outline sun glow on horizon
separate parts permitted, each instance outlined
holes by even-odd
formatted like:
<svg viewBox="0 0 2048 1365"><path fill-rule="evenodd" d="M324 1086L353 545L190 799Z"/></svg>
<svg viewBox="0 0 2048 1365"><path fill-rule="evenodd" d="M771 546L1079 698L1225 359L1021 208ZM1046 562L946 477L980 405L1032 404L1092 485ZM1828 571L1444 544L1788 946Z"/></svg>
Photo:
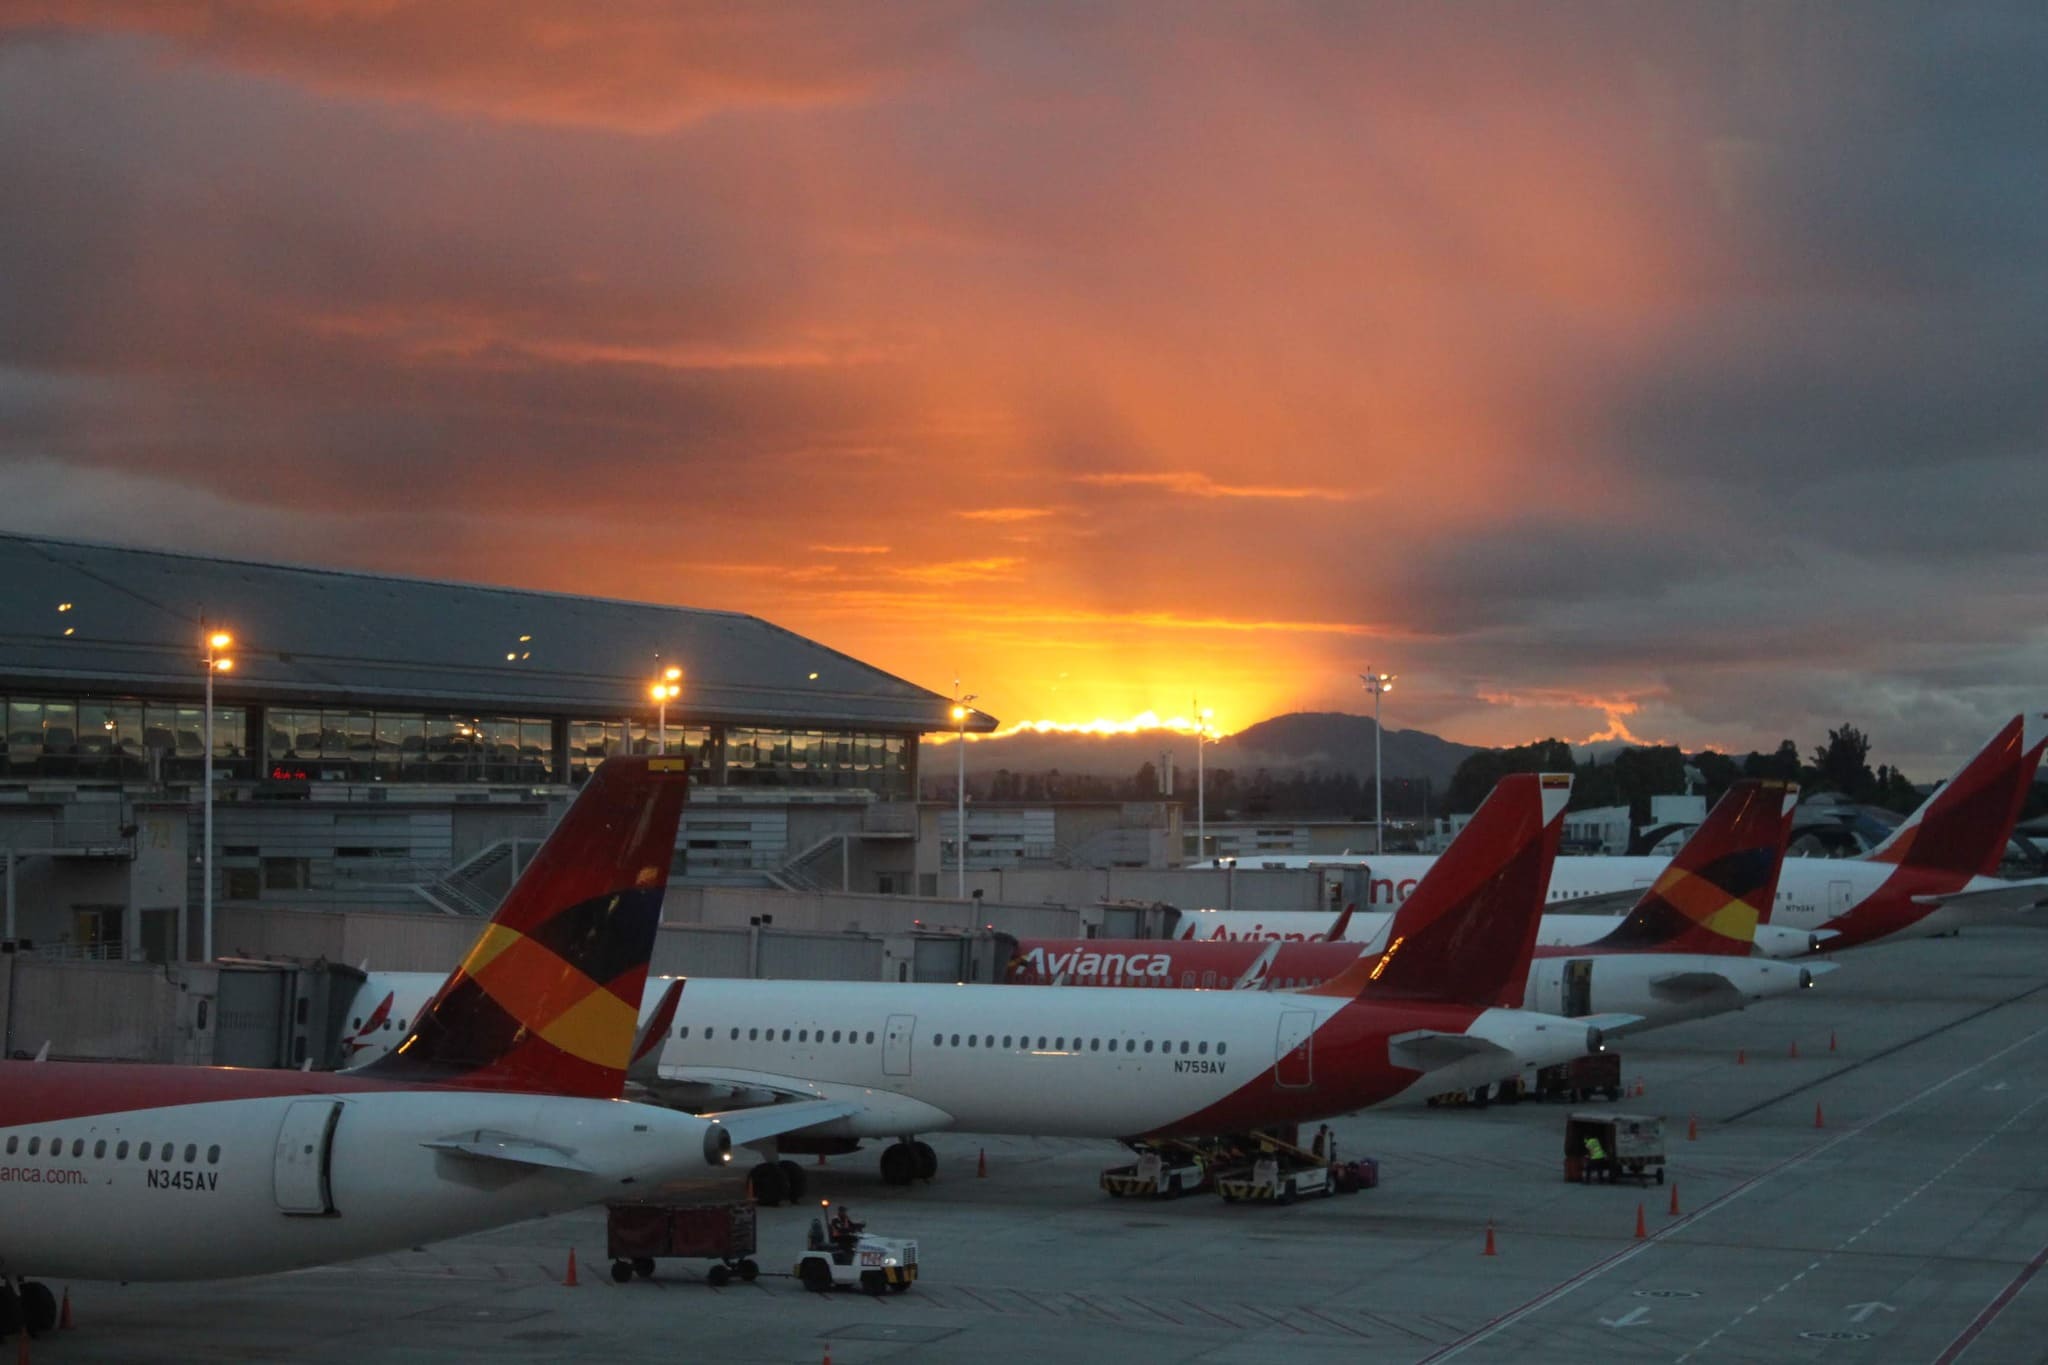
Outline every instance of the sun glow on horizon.
<svg viewBox="0 0 2048 1365"><path fill-rule="evenodd" d="M964 737L970 742L1008 738L1022 734L1061 734L1105 736L1131 736L1148 733L1164 733L1188 737L1204 732L1212 743L1230 733L1219 728L1212 717L1206 721L1183 715L1162 717L1155 711L1148 710L1126 720L1101 717L1087 721L1073 722L1045 719L1017 722L987 734L969 734ZM949 732L935 732L926 738L926 743L951 742L956 736Z"/></svg>

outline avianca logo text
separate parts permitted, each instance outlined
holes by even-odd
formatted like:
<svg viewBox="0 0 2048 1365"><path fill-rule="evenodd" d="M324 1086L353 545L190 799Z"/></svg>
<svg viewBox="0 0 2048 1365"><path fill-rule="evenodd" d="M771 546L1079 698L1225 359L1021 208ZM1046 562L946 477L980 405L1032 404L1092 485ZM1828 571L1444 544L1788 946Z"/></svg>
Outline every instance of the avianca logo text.
<svg viewBox="0 0 2048 1365"><path fill-rule="evenodd" d="M1034 947L1023 956L1023 963L1032 975L1052 980L1067 975L1084 978L1113 977L1167 978L1171 975L1172 961L1170 955L1103 953L1075 949L1062 953L1048 953L1043 947Z"/></svg>
<svg viewBox="0 0 2048 1365"><path fill-rule="evenodd" d="M1190 922L1178 937L1184 941L1272 942L1323 942L1326 936L1320 933L1308 934L1269 930L1256 923L1246 930L1234 930L1220 923L1206 936L1198 934L1198 923Z"/></svg>

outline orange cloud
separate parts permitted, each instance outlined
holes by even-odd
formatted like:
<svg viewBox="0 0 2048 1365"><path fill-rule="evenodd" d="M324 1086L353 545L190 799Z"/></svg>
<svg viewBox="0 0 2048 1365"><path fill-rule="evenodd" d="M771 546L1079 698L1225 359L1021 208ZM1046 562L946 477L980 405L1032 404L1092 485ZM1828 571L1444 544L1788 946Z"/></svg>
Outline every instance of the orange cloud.
<svg viewBox="0 0 2048 1365"><path fill-rule="evenodd" d="M1233 498L1271 500L1304 500L1349 501L1360 495L1352 490L1312 487L1287 487L1221 484L1201 472L1184 471L1164 473L1103 473L1076 475L1078 482L1107 487L1157 487L1179 495L1201 498Z"/></svg>
<svg viewBox="0 0 2048 1365"><path fill-rule="evenodd" d="M970 520L999 523L1014 523L1035 520L1053 515L1053 509L1040 507L997 507L960 509L954 512L955 516Z"/></svg>

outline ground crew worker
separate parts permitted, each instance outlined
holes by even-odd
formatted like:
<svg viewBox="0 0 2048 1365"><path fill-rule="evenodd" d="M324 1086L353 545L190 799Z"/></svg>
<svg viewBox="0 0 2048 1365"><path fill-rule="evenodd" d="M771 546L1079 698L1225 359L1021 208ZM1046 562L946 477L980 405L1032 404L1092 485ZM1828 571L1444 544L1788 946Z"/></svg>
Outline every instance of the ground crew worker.
<svg viewBox="0 0 2048 1365"><path fill-rule="evenodd" d="M1319 1162L1327 1159L1327 1146L1329 1138L1329 1131L1326 1124L1319 1126L1312 1144L1312 1153Z"/></svg>
<svg viewBox="0 0 2048 1365"><path fill-rule="evenodd" d="M1607 1160L1607 1155L1603 1145L1595 1135L1588 1135L1583 1142L1586 1150L1589 1174L1604 1170Z"/></svg>

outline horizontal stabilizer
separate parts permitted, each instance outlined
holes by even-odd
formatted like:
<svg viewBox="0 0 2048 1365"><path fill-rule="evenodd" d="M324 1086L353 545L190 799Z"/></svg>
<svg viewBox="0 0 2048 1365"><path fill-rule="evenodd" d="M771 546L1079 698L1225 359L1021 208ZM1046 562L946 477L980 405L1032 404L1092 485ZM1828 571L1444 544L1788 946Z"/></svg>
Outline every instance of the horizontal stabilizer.
<svg viewBox="0 0 2048 1365"><path fill-rule="evenodd" d="M855 1102L839 1100L804 1100L700 1115L703 1119L717 1124L728 1132L735 1147L742 1146L850 1116L861 1111L861 1106Z"/></svg>
<svg viewBox="0 0 2048 1365"><path fill-rule="evenodd" d="M559 1148L512 1136L479 1131L466 1136L453 1137L422 1143L428 1149L468 1159L540 1169L551 1169L587 1174L592 1169Z"/></svg>
<svg viewBox="0 0 2048 1365"><path fill-rule="evenodd" d="M1917 904L1977 913L2017 912L2048 904L2048 878L2037 878L1980 890L1967 890L1944 894L1915 895L1912 899Z"/></svg>
<svg viewBox="0 0 2048 1365"><path fill-rule="evenodd" d="M1438 1070L1479 1056L1492 1055L1512 1063L1517 1060L1512 1052L1490 1040L1466 1034L1429 1030L1414 1030L1390 1036L1389 1041L1389 1059L1394 1065L1423 1072Z"/></svg>
<svg viewBox="0 0 2048 1365"><path fill-rule="evenodd" d="M1712 971L1692 970L1669 973L1652 978L1650 984L1656 995L1668 999L1692 999L1711 994L1736 992L1735 986L1725 975Z"/></svg>

